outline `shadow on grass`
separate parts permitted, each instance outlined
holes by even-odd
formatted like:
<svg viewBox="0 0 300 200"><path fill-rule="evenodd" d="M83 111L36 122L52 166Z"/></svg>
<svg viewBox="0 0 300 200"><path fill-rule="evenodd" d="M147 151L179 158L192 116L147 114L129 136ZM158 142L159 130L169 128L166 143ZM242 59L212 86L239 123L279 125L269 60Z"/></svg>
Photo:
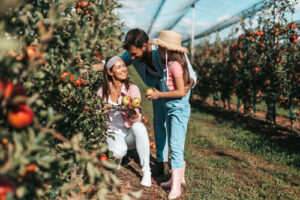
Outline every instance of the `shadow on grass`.
<svg viewBox="0 0 300 200"><path fill-rule="evenodd" d="M269 146L271 150L282 153L285 153L285 155L293 155L293 159L292 159L285 164L290 165L300 168L300 134L285 127L278 125L272 125L260 119L255 118L249 115L242 115L234 111L225 110L221 108L208 106L199 101L193 100L191 102L192 108L200 112L210 114L215 116L217 121L222 123L228 121L233 123L233 128L241 127L244 129L248 130L257 135L260 135L259 140L261 141L255 141L255 144L250 144L250 149L256 152L264 152L266 147Z"/></svg>
<svg viewBox="0 0 300 200"><path fill-rule="evenodd" d="M232 159L238 162L239 162L243 161L239 158L235 156L222 152L215 152L216 155L223 157L227 157Z"/></svg>

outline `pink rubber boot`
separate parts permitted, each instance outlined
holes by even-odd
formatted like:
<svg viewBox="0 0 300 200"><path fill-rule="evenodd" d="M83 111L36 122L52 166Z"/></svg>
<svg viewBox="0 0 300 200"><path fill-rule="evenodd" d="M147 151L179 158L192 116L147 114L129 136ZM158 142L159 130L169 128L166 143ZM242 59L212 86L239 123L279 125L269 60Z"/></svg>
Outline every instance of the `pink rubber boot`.
<svg viewBox="0 0 300 200"><path fill-rule="evenodd" d="M183 168L181 168L182 172L182 175L181 184L185 185L186 184L185 177L185 169L186 163L184 160ZM170 188L172 184L172 179L171 177L168 181L164 182L161 183L160 186Z"/></svg>
<svg viewBox="0 0 300 200"><path fill-rule="evenodd" d="M185 170L186 164L185 160L183 166L182 171L182 175L181 184L185 185L186 184L185 177Z"/></svg>
<svg viewBox="0 0 300 200"><path fill-rule="evenodd" d="M181 189L182 172L182 168L177 168L179 169L173 169L171 170L172 176L172 183L170 192L168 196L168 199L175 199L180 197L182 192Z"/></svg>

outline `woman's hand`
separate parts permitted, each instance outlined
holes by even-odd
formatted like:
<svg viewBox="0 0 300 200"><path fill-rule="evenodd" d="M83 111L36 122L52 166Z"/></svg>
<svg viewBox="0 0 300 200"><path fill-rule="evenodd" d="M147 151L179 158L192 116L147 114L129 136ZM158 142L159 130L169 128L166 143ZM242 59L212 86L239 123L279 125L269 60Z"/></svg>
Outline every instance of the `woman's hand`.
<svg viewBox="0 0 300 200"><path fill-rule="evenodd" d="M105 104L105 108L104 113L107 114L109 112L113 105L111 104Z"/></svg>
<svg viewBox="0 0 300 200"><path fill-rule="evenodd" d="M160 94L161 92L154 88L153 87L154 91L154 93L153 91L150 95L146 95L146 98L149 100L155 100L159 98L160 98Z"/></svg>
<svg viewBox="0 0 300 200"><path fill-rule="evenodd" d="M139 116L139 115L136 111L134 107L133 109L132 105L130 109L129 106L127 112L128 110L128 117L133 120L138 118Z"/></svg>

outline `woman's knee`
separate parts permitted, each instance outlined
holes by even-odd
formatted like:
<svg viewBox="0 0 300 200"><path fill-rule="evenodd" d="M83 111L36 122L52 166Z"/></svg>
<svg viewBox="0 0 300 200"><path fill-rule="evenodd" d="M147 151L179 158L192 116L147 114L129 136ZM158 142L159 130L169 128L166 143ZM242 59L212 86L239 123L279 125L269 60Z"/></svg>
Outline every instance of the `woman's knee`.
<svg viewBox="0 0 300 200"><path fill-rule="evenodd" d="M114 146L108 149L113 153L113 157L121 159L122 158L127 154L127 146Z"/></svg>
<svg viewBox="0 0 300 200"><path fill-rule="evenodd" d="M117 138L113 138L107 137L106 141L107 141L108 146L108 150L112 152L113 153L113 157L117 158L121 158L125 156L127 153L128 148L126 142L122 140L124 140L125 139Z"/></svg>
<svg viewBox="0 0 300 200"><path fill-rule="evenodd" d="M145 125L141 122L135 122L131 127L131 128L134 133L134 134L139 133L143 134L147 134L147 131Z"/></svg>

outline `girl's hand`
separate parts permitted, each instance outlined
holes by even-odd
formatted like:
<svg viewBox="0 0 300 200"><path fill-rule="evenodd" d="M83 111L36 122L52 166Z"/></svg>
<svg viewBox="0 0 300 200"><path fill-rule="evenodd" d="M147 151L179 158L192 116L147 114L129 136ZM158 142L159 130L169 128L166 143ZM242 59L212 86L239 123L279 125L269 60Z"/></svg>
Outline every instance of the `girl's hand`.
<svg viewBox="0 0 300 200"><path fill-rule="evenodd" d="M160 94L161 92L154 88L153 88L155 91L149 95L146 95L146 98L149 100L155 100L159 98L160 98Z"/></svg>
<svg viewBox="0 0 300 200"><path fill-rule="evenodd" d="M185 95L186 95L194 84L194 79L190 78L190 84L186 85L184 88Z"/></svg>

